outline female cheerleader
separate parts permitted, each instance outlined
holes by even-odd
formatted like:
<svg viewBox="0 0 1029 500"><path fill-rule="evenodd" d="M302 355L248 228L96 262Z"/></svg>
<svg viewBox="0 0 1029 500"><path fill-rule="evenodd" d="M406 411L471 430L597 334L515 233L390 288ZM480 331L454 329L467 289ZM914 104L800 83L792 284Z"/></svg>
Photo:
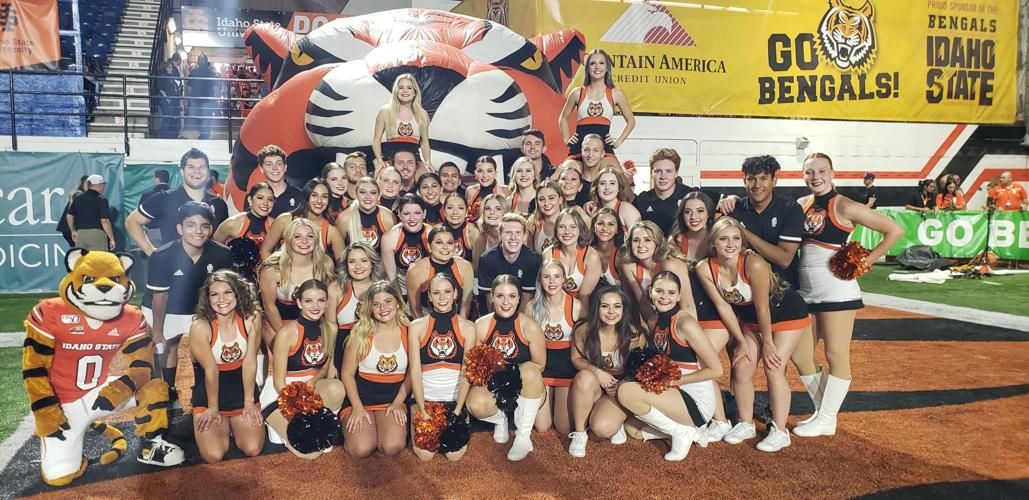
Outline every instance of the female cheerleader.
<svg viewBox="0 0 1029 500"><path fill-rule="evenodd" d="M262 245L271 223L268 219L274 205L274 194L270 185L265 182L258 182L251 187L246 198L250 210L235 215L227 219L220 224L214 234L213 239L218 242L224 244L234 239L245 238L254 242L259 249Z"/></svg>
<svg viewBox="0 0 1029 500"><path fill-rule="evenodd" d="M616 213L611 208L600 208L593 217L591 226L592 240L591 246L596 250L600 258L602 268L601 277L606 284L613 286L621 286L618 261L617 257L619 249L624 242L624 231Z"/></svg>
<svg viewBox="0 0 1029 500"><path fill-rule="evenodd" d="M424 204L426 212L425 218L425 222L434 226L441 224L443 221L443 207L441 201L441 183L439 175L435 173L428 172L420 176L416 181L417 193L421 198Z"/></svg>
<svg viewBox="0 0 1029 500"><path fill-rule="evenodd" d="M413 75L404 73L394 80L391 100L379 110L376 117L372 141L372 149L375 157L376 171L385 166L384 159L392 158L395 151L399 149L407 149L413 151L421 150L421 160L429 171L433 170L431 166L431 150L429 142L429 116L422 106L420 88Z"/></svg>
<svg viewBox="0 0 1029 500"><path fill-rule="evenodd" d="M565 292L566 272L563 264L553 259L547 259L541 265L535 295L526 312L535 319L542 329L546 345L547 362L543 374L543 380L547 388L547 396L535 422L536 429L541 432L549 430L553 424L560 435L566 435L571 429L568 400L570 387L576 370L572 363L570 355L573 327L581 313L580 300Z"/></svg>
<svg viewBox="0 0 1029 500"><path fill-rule="evenodd" d="M676 257L676 252L667 241L659 227L651 221L640 221L633 225L620 252L622 257L619 271L639 305L642 316L647 322L652 321L655 316L655 310L646 291L653 275L660 271L674 272L681 282L689 282L689 268L685 262ZM693 294L690 287L680 291L680 309L689 316L696 318L696 311Z"/></svg>
<svg viewBox="0 0 1029 500"><path fill-rule="evenodd" d="M338 270L338 280L342 287L342 298L338 302L336 310L336 320L338 331L334 344L333 359L334 366L338 373L341 368L345 341L357 319L357 311L360 300L372 283L385 279L385 274L379 254L367 243L358 242L350 244L343 254Z"/></svg>
<svg viewBox="0 0 1029 500"><path fill-rule="evenodd" d="M454 278L458 291L458 312L463 317L469 316L472 298L472 283L474 279L474 273L471 263L456 255L455 238L448 228L436 227L430 230L428 236L429 246L428 255L415 262L408 271L406 287L408 291L410 309L413 317L420 317L430 313L431 307L429 299L429 285L434 276L441 274L448 274Z"/></svg>
<svg viewBox="0 0 1029 500"><path fill-rule="evenodd" d="M428 254L428 233L431 227L424 223L425 215L425 209L421 200L415 194L406 194L399 199L397 207L400 221L382 237L381 254L388 281L399 283L401 294L407 294L407 283L406 276L409 268L418 260Z"/></svg>
<svg viewBox="0 0 1029 500"><path fill-rule="evenodd" d="M569 434L571 441L568 452L574 457L585 457L588 438L586 431L587 422L595 435L617 445L624 444L627 439L624 423L632 415L617 401L618 387L624 364L631 349L646 347L646 337L638 315L630 306L630 299L622 289L605 285L591 298L586 319L576 327L574 335L574 347L571 351L571 361L577 371L571 386L570 399L575 430Z"/></svg>
<svg viewBox="0 0 1029 500"><path fill-rule="evenodd" d="M816 375L801 377L815 404L815 415L794 428L794 433L799 436L809 437L835 434L838 412L849 390L851 375L849 351L857 309L863 308L859 286L857 280L841 280L831 273L827 264L832 255L847 242L854 227L860 225L883 234L881 242L873 248L865 259L865 264L870 267L903 236L904 230L891 219L863 205L838 194L833 184L833 170L831 158L820 152L808 156L803 165L805 183L812 194L799 200L805 211L804 235L801 247L799 270L799 291L815 320L814 331L817 335L810 341L802 342L795 359L804 358L810 366L814 364L814 344L819 337L825 342L825 352L829 365L829 375L817 368Z"/></svg>
<svg viewBox="0 0 1029 500"><path fill-rule="evenodd" d="M406 307L398 290L390 282L382 281L372 284L362 298L358 313L358 319L345 345L343 365L340 375L349 396L341 413L344 429L344 446L350 455L359 458L369 457L376 449L388 456L396 455L406 447L406 428L407 416L405 403L408 393L405 377L408 366L408 328L409 320L404 311Z"/></svg>
<svg viewBox="0 0 1029 500"><path fill-rule="evenodd" d="M521 214L526 218L530 212L530 207L533 203L536 197L537 174L531 160L526 157L519 157L512 166L512 178L511 211Z"/></svg>
<svg viewBox="0 0 1029 500"><path fill-rule="evenodd" d="M563 209L555 219L555 231L556 239L554 243L543 252L545 257L555 259L565 267L566 273L566 279L564 283L564 290L581 301L588 302L590 296L599 281L602 266L599 255L593 248L589 246L590 236L585 223L580 214L572 209Z"/></svg>
<svg viewBox="0 0 1029 500"><path fill-rule="evenodd" d="M324 165L321 172L321 177L329 189L329 203L328 212L334 222L347 207L351 199L347 197L349 183L346 170L343 166L335 162L331 162Z"/></svg>
<svg viewBox="0 0 1029 500"><path fill-rule="evenodd" d="M466 189L465 195L468 202L469 212L473 218L479 216L482 202L488 196L492 194L500 194L507 197L509 194L508 190L497 182L497 172L498 168L496 162L492 157L483 155L475 161L474 174L477 184L470 186Z"/></svg>
<svg viewBox="0 0 1029 500"><path fill-rule="evenodd" d="M282 214L275 218L261 247L261 256L266 259L281 242L282 235L288 225L294 220L302 218L311 221L318 226L318 233L322 247L338 261L344 247L341 232L335 227L335 221L328 212L330 193L329 188L325 181L318 179L312 179L306 183L303 190L304 194L300 204L293 211Z"/></svg>
<svg viewBox="0 0 1029 500"><path fill-rule="evenodd" d="M601 170L591 188L591 201L587 209L587 213L594 213L600 208L611 208L617 213L623 229L626 230L641 219L639 211L628 201L624 194L626 192L624 175L611 168L606 168Z"/></svg>
<svg viewBox="0 0 1029 500"><path fill-rule="evenodd" d="M461 415L470 387L463 375L463 363L465 350L475 345L475 325L457 314L457 302L460 293L458 285L449 273L437 273L429 283L428 300L432 305L431 312L426 316L414 320L409 327L408 352L417 353L409 358L409 372L414 402L411 408L412 424L426 407L426 402L442 402L454 415ZM431 460L435 453L421 449L414 443L413 452L422 460ZM447 453L446 457L452 461L460 460L467 448Z"/></svg>
<svg viewBox="0 0 1029 500"><path fill-rule="evenodd" d="M722 438L726 443L735 444L757 436L753 416L754 393L753 378L759 358L763 360L773 420L767 436L756 446L760 451L775 452L791 444L786 424L790 406L791 393L785 374L786 362L797 347L803 335L808 334L811 323L803 298L776 277L765 260L757 253L747 251L742 225L735 219L723 216L710 230L712 255L697 264L696 272L727 328L736 339L735 348L737 355L732 367L732 382L740 421ZM737 316L742 318L745 328L741 330Z"/></svg>
<svg viewBox="0 0 1029 500"><path fill-rule="evenodd" d="M528 220L530 246L536 252L542 255L545 249L553 243L557 216L566 206L559 185L550 179L540 184L537 189L535 210Z"/></svg>
<svg viewBox="0 0 1029 500"><path fill-rule="evenodd" d="M521 461L532 451L531 432L545 396L542 372L546 363L546 349L544 337L538 323L528 315L519 314L520 288L517 278L511 275L503 274L494 279L490 292L494 311L476 320L476 343L489 345L501 351L506 361L518 365L522 385L514 414L515 440L506 457L512 461ZM497 408L494 396L486 387L474 387L470 390L467 404L470 414L476 418L495 425L493 438L496 443L506 443L509 439L507 415Z"/></svg>
<svg viewBox="0 0 1029 500"><path fill-rule="evenodd" d="M477 261L477 255L473 260L474 250L478 244L480 236L479 229L476 224L467 221L467 200L457 192L446 194L443 200L444 226L451 231L455 239L455 254L470 262Z"/></svg>
<svg viewBox="0 0 1029 500"><path fill-rule="evenodd" d="M487 252L500 244L500 225L503 217L507 211L508 204L506 198L499 194L495 193L486 197L482 202L480 216L477 222L477 227L479 234L478 245L474 246L473 267L478 268L478 259Z"/></svg>
<svg viewBox="0 0 1029 500"><path fill-rule="evenodd" d="M199 292L197 311L190 328L189 342L194 364L194 385L192 398L194 434L201 457L208 463L218 463L229 449L231 436L240 450L248 457L259 455L263 447L265 434L262 416L257 402L256 377L260 335L251 337L249 332L259 332L261 327L261 311L251 285L235 272L227 270L218 270L209 276Z"/></svg>
<svg viewBox="0 0 1029 500"><path fill-rule="evenodd" d="M395 210L397 200L401 194L402 184L402 178L399 172L394 167L388 166L377 171L375 175L375 180L379 188L379 205L383 206L390 210Z"/></svg>
<svg viewBox="0 0 1029 500"><path fill-rule="evenodd" d="M349 243L361 242L366 243L374 249L379 252L382 236L397 223L391 210L379 204L380 198L378 185L371 177L362 177L356 184L356 201L336 219L336 227L346 236Z"/></svg>
<svg viewBox="0 0 1029 500"><path fill-rule="evenodd" d="M310 279L303 282L296 290L294 297L300 307L300 314L296 321L289 321L275 334L272 351L273 370L260 395L260 402L268 429L268 436L271 443L283 444L297 456L307 459L316 458L332 448L308 454L299 453L282 437L287 435L288 423L278 408L278 397L281 390L288 384L299 381L311 385L322 399L325 407L335 412L339 410L346 395L343 384L337 379L328 376L331 365L327 348L336 329L330 322L328 288L325 283L315 279Z"/></svg>
<svg viewBox="0 0 1029 500"><path fill-rule="evenodd" d="M568 206L573 207L583 212L583 216L587 218L589 216L585 213L584 206L588 200L581 195L584 190L585 183L582 177L581 169L566 165L559 168L557 177L561 195ZM585 191L589 191L590 187L586 186Z"/></svg>
<svg viewBox="0 0 1029 500"><path fill-rule="evenodd" d="M588 52L583 86L571 91L559 116L558 125L565 143L569 145L569 155L578 157L581 153L581 139L592 132L604 137L606 153L611 153L623 143L636 125L632 110L624 93L613 84L611 57L602 49L595 49ZM611 122L617 109L627 123L617 138L612 138L610 134ZM568 122L573 110L576 111L576 128L574 133L569 132Z"/></svg>
<svg viewBox="0 0 1029 500"><path fill-rule="evenodd" d="M681 377L669 384L669 389L677 387L678 391L666 390L658 394L647 392L636 382L623 383L617 390L618 402L651 428L640 430L644 438L668 436L671 440L671 450L664 456L667 461L679 461L686 457L693 442L701 437L700 428L713 416L715 404L715 391L712 381L722 375L722 368L717 353L694 320L679 309L682 287L680 279L673 273L663 271L655 274L647 293L657 312L648 344L668 356L679 365Z"/></svg>

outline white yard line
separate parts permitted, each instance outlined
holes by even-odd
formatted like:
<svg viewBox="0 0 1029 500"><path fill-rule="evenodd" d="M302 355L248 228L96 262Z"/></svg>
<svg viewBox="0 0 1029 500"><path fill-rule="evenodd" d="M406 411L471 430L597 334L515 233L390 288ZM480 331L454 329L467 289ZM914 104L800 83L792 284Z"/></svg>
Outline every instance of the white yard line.
<svg viewBox="0 0 1029 500"><path fill-rule="evenodd" d="M0 335L0 348L22 346L25 339L25 332L2 332Z"/></svg>
<svg viewBox="0 0 1029 500"><path fill-rule="evenodd" d="M984 311L967 307L947 305L892 296L863 292L864 303L869 305L894 309L983 325L1000 327L1029 333L1029 317L1020 316L1003 313Z"/></svg>
<svg viewBox="0 0 1029 500"><path fill-rule="evenodd" d="M0 471L4 470L13 458L18 450L33 436L34 430L34 418L30 412L23 419L19 425L15 430L0 446Z"/></svg>

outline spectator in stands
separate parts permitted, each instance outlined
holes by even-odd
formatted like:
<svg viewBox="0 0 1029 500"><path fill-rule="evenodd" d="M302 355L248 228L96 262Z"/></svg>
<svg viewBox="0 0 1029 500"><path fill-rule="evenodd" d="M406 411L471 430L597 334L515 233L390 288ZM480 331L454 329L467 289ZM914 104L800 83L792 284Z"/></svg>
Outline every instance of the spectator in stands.
<svg viewBox="0 0 1029 500"><path fill-rule="evenodd" d="M170 60L162 64L157 76L162 77L157 79L156 86L157 92L161 96L158 100L158 110L160 114L158 136L160 138L177 138L180 130L181 100L181 89L178 78L177 70Z"/></svg>
<svg viewBox="0 0 1029 500"><path fill-rule="evenodd" d="M67 224L72 236L75 246L89 250L109 251L115 249L115 243L108 201L102 196L106 183L102 175L94 174L87 177L86 184L87 190L75 198L68 210L66 217Z"/></svg>
<svg viewBox="0 0 1029 500"><path fill-rule="evenodd" d="M877 203L877 191L874 186L874 184L876 177L874 173L868 172L863 177L864 188L858 193L856 200L870 208L875 208Z"/></svg>
<svg viewBox="0 0 1029 500"><path fill-rule="evenodd" d="M220 174L216 171L210 171L210 177L209 186L208 190L214 195L219 197L223 197L224 193L224 184L220 182Z"/></svg>
<svg viewBox="0 0 1029 500"><path fill-rule="evenodd" d="M942 187L936 197L936 207L943 210L964 210L966 207L966 201L957 183L954 182L950 176L947 176Z"/></svg>
<svg viewBox="0 0 1029 500"><path fill-rule="evenodd" d="M127 232L145 255L150 256L156 249L144 230L143 226L155 220L160 229L163 242L171 242L180 236L176 229L179 208L191 201L201 201L211 206L214 212L212 224L215 228L228 217L227 206L224 200L216 197L207 191L210 174L209 164L207 154L193 147L180 158L180 170L184 185L174 190L156 193L145 200L127 217L125 224Z"/></svg>
<svg viewBox="0 0 1029 500"><path fill-rule="evenodd" d="M905 205L905 209L919 211L925 214L931 210L938 214L938 209L936 205L936 183L931 179L926 179L919 182L918 191L914 195L909 203Z"/></svg>
<svg viewBox="0 0 1029 500"><path fill-rule="evenodd" d="M76 197L86 191L86 182L89 176L87 175L83 175L76 186L69 194L68 200L61 215L57 228L57 232L61 233L63 237L69 246L74 246L75 243L67 222L67 215L70 208Z"/></svg>
<svg viewBox="0 0 1029 500"><path fill-rule="evenodd" d="M140 198L140 205L151 196L159 192L164 192L170 190L169 181L170 183L170 174L168 170L164 169L158 169L154 172L153 183L153 187L143 193Z"/></svg>
<svg viewBox="0 0 1029 500"><path fill-rule="evenodd" d="M196 69L190 72L189 97L193 99L190 104L191 110L196 110L189 113L198 119L199 139L204 140L211 138L211 127L213 119L217 111L217 98L219 94L220 81L216 80L218 77L206 55L201 55L198 60Z"/></svg>
<svg viewBox="0 0 1029 500"><path fill-rule="evenodd" d="M989 190L988 196L998 210L1007 211L1027 210L1027 192L1021 185L1013 182L1013 177L1011 171L1005 171L1000 176L998 180L998 184Z"/></svg>

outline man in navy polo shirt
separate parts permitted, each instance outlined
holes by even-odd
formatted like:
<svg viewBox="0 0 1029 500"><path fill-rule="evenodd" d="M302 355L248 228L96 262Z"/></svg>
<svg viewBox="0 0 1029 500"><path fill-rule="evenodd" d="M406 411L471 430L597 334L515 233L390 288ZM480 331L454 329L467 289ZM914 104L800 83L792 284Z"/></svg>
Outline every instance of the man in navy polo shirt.
<svg viewBox="0 0 1029 500"><path fill-rule="evenodd" d="M208 275L219 269L232 269L231 251L227 247L210 239L215 224L212 206L202 202L189 201L177 211L176 231L180 237L154 251L148 263L147 285L142 305L143 312L149 326L164 379L173 389L176 375L178 344L182 335L188 332L198 301L198 291L203 285Z"/></svg>
<svg viewBox="0 0 1029 500"><path fill-rule="evenodd" d="M526 221L520 214L509 213L503 216L500 226L500 245L480 256L477 281L480 298L486 297L480 304L485 304L487 310L492 310L490 295L493 280L501 274L511 274L519 279L523 305L534 296L542 258L524 244L526 231Z"/></svg>
<svg viewBox="0 0 1029 500"><path fill-rule="evenodd" d="M695 187L689 187L680 182L678 174L682 160L676 150L669 148L661 148L654 151L651 155L649 161L651 172L650 190L641 193L633 200L633 204L641 214L642 220L654 222L663 232L667 236L672 228L679 205L687 193L700 190ZM713 200L719 200L720 193L703 190Z"/></svg>

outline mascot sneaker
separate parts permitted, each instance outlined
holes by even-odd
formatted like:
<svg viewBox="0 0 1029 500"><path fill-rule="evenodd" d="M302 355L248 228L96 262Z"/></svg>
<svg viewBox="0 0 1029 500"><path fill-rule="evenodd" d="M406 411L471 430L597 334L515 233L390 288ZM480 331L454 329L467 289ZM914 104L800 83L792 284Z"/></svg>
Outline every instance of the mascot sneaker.
<svg viewBox="0 0 1029 500"><path fill-rule="evenodd" d="M184 452L180 447L164 440L161 435L149 440L145 439L141 440L140 451L137 457L138 462L146 464L165 467L179 465L184 462Z"/></svg>

